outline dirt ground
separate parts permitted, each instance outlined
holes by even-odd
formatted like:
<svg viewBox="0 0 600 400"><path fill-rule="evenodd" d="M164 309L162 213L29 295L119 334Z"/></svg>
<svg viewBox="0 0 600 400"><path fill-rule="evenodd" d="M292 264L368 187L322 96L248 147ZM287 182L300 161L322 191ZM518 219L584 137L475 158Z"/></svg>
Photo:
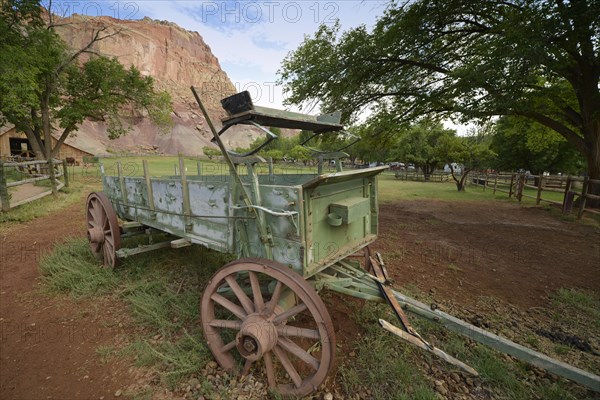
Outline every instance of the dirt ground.
<svg viewBox="0 0 600 400"><path fill-rule="evenodd" d="M130 378L127 365L113 362L102 364L96 350L100 345L113 343L125 334L118 324L112 324L111 307L107 304L74 303L40 293L38 279L38 264L40 256L51 248L55 242L70 236L84 235L83 198L80 203L53 214L11 228L8 233L0 234L0 399L111 399L115 391L124 386Z"/></svg>
<svg viewBox="0 0 600 400"><path fill-rule="evenodd" d="M380 205L380 237L373 247L382 253L398 286L412 285L441 299L452 300L459 304L468 305L480 296L492 296L523 309L548 305L548 296L560 288L577 288L600 292L600 228L567 221L551 215L547 209L506 203L417 201Z"/></svg>
<svg viewBox="0 0 600 400"><path fill-rule="evenodd" d="M480 296L492 296L522 309L547 305L549 295L561 287L600 291L600 232L598 228L559 219L543 209L506 203L453 203L433 201L405 201L380 206L380 238L373 247L382 253L398 286L415 286L436 298L451 300L465 306L473 305ZM40 293L37 280L39 256L57 241L69 236L84 234L83 198L80 203L62 211L12 228L0 236L0 399L109 399L133 378L126 361L103 363L96 350L99 346L111 344L126 337L128 325L119 323L118 305L89 302L73 302ZM335 321L343 321L346 311L340 303L340 309L329 310Z"/></svg>

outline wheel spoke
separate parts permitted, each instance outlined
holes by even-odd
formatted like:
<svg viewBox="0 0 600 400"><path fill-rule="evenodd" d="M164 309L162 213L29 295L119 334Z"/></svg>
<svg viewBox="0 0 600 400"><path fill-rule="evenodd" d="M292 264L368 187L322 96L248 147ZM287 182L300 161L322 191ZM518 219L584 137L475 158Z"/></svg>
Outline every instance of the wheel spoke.
<svg viewBox="0 0 600 400"><path fill-rule="evenodd" d="M287 356L287 354L276 345L273 349L273 351L292 380L296 387L300 387L302 383L302 379L292 364Z"/></svg>
<svg viewBox="0 0 600 400"><path fill-rule="evenodd" d="M276 386L276 382L274 369L272 357L272 352L270 351L265 353L263 357L266 371L268 384L270 388L275 388Z"/></svg>
<svg viewBox="0 0 600 400"><path fill-rule="evenodd" d="M233 340L225 345L221 348L221 352L226 353L233 349L234 348L236 344L236 340Z"/></svg>
<svg viewBox="0 0 600 400"><path fill-rule="evenodd" d="M210 297L213 301L219 304L225 308L239 318L243 320L247 317L247 315L242 307L239 306L222 296L217 293L213 293Z"/></svg>
<svg viewBox="0 0 600 400"><path fill-rule="evenodd" d="M318 370L320 364L319 364L318 360L311 355L291 340L281 336L278 340L278 345L283 349L292 354L302 361L311 366L314 370Z"/></svg>
<svg viewBox="0 0 600 400"><path fill-rule="evenodd" d="M273 312L278 302L282 292L283 284L281 281L277 281L275 288L271 297L271 299L267 305L265 312L267 316L270 316Z"/></svg>
<svg viewBox="0 0 600 400"><path fill-rule="evenodd" d="M252 301L248 297L232 275L230 275L224 278L240 302L246 313L247 314L252 314L254 311L254 305Z"/></svg>
<svg viewBox="0 0 600 400"><path fill-rule="evenodd" d="M291 318L303 311L307 309L307 306L303 303L301 303L280 314L277 314L273 319L273 323L276 325L280 324L281 322L286 321Z"/></svg>
<svg viewBox="0 0 600 400"><path fill-rule="evenodd" d="M317 340L321 338L318 330L314 329L310 329L297 327L288 325L280 325L276 327L278 335L286 337L299 337L313 339Z"/></svg>
<svg viewBox="0 0 600 400"><path fill-rule="evenodd" d="M247 376L254 361L253 361L246 359L241 375L243 376Z"/></svg>
<svg viewBox="0 0 600 400"><path fill-rule="evenodd" d="M103 261L104 265L111 265L110 260L110 253L108 250L108 246L106 246L105 243L102 247L103 251Z"/></svg>
<svg viewBox="0 0 600 400"><path fill-rule="evenodd" d="M255 272L249 270L249 277L251 285L254 300L255 308L255 312L260 312L264 307L264 301L262 295L258 278Z"/></svg>
<svg viewBox="0 0 600 400"><path fill-rule="evenodd" d="M212 327L229 329L233 329L237 330L241 329L242 323L242 321L236 320L213 320L208 324Z"/></svg>

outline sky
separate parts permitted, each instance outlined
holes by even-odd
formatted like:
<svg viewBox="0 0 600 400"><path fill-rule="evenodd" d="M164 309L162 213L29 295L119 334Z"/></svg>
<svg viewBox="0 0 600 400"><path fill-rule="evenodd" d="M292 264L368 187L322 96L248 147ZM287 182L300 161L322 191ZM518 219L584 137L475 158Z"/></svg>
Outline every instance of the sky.
<svg viewBox="0 0 600 400"><path fill-rule="evenodd" d="M276 108L284 108L282 88L276 85L278 70L284 57L299 46L306 35L312 35L321 24L333 24L338 18L343 30L364 24L371 28L377 16L382 15L387 1L371 0L349 0L327 1L306 0L286 1L201 1L197 0L175 1L150 0L132 1L102 0L98 1L54 1L51 6L57 15L68 15L75 13L92 16L102 15L125 19L141 19L145 17L173 22L190 31L197 31L209 46L238 91L249 90L255 104Z"/></svg>
<svg viewBox="0 0 600 400"><path fill-rule="evenodd" d="M363 24L370 28L375 24L377 17L383 14L389 0L339 0L335 1L299 0L292 1L274 0L201 1L197 0L166 1L162 0L138 0L134 1L120 0L52 1L52 9L57 15L67 16L75 13L91 16L103 15L123 19L141 19L145 17L173 22L185 29L198 32L209 46L238 91L248 90L255 104L268 107L298 111L296 107L284 105L284 94L281 87L276 84L281 63L287 54L297 48L306 36L312 36L321 24L334 24L338 19L343 31ZM448 128L455 129L459 135L465 135L470 125L458 125L446 120L443 124ZM364 121L368 115L361 115L358 121ZM50 0L44 0L43 4L47 6ZM314 114L319 110L310 110Z"/></svg>

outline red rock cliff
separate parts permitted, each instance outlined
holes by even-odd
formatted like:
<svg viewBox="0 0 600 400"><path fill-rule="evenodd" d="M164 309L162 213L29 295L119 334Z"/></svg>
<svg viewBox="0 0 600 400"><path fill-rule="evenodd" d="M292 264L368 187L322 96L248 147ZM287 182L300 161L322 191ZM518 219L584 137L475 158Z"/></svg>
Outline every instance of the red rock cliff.
<svg viewBox="0 0 600 400"><path fill-rule="evenodd" d="M198 33L185 30L173 23L145 18L141 20L120 20L109 17L88 17L73 15L66 20L70 23L56 29L72 48L79 49L89 43L93 33L102 27L107 27L103 34L121 31L117 35L95 43L93 49L97 52L107 56L116 57L126 66L134 65L144 74L155 78L157 88L166 90L172 95L174 108L172 129L164 135L145 118L138 119L130 133L123 137L112 141L107 138L105 124L86 120L75 136L68 141L72 144L97 154L115 151L123 151L141 153L154 151L160 153L197 155L202 153L202 148L210 144L211 136L207 124L196 105L189 87L193 84L201 94L212 120L219 126L224 113L218 100L235 92L235 88L206 43ZM239 130L233 134L228 134L226 139L232 147L246 146L256 135Z"/></svg>

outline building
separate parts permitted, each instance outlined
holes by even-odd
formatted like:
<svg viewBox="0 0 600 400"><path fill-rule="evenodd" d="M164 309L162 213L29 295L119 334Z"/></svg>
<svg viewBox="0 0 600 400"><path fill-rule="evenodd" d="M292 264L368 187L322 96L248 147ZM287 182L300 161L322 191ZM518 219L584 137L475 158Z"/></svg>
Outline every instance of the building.
<svg viewBox="0 0 600 400"><path fill-rule="evenodd" d="M12 156L31 157L35 157L28 139L24 133L18 131L12 124L0 126L0 158L7 159ZM93 151L87 151L71 142L68 138L61 146L55 158L62 159L72 158L77 163L82 164L84 157L94 156ZM56 145L57 139L52 137L53 145Z"/></svg>

